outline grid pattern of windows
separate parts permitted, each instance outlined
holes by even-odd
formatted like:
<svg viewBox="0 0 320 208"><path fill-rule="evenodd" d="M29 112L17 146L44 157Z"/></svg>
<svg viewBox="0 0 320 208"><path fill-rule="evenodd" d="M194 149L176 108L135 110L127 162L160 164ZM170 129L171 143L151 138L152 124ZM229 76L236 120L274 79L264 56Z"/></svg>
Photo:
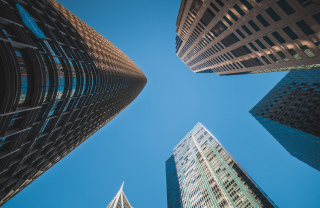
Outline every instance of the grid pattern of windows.
<svg viewBox="0 0 320 208"><path fill-rule="evenodd" d="M320 148L319 112L314 109L319 109L320 103L320 69L308 69L310 70L291 71L263 98L261 100L250 112L275 138L290 154L320 171L320 160L319 156ZM290 50L293 56L297 55L294 51Z"/></svg>
<svg viewBox="0 0 320 208"><path fill-rule="evenodd" d="M311 69L319 67L320 51L316 44L320 41L319 37L320 29L320 20L319 5L311 1L305 2L281 0L269 0L267 5L264 1L232 0L220 0L220 3L214 0L205 0L197 11L197 15L191 23L189 32L183 35L187 41L176 47L181 47L176 52L179 58L190 67L193 72L214 72L221 75L248 73L259 73L277 71L307 69ZM181 6L177 23L177 37L182 37L182 31L179 25L188 20L182 14L187 13L192 0L183 0ZM233 54L242 46L253 50L249 53ZM291 53L287 51L293 49L301 59L294 58L290 58ZM308 47L308 51L303 48L300 39L305 43L303 45ZM228 60L228 52L235 56ZM245 66L243 63L252 63ZM286 22L290 17L290 23Z"/></svg>
<svg viewBox="0 0 320 208"><path fill-rule="evenodd" d="M223 147L219 142L202 124L198 123L179 143L173 150L173 154L166 163L167 164L167 180L173 180L168 177L175 173L178 181L170 185L170 188L167 189L168 203L173 201L181 203L183 207L217 207L221 208L226 207L277 207L251 179L241 167ZM177 190L179 188L180 195L180 199L172 192Z"/></svg>
<svg viewBox="0 0 320 208"><path fill-rule="evenodd" d="M0 91L0 96L8 99L0 99L0 206L29 184L106 124L132 102L145 86L147 80L141 70L120 50L77 17L53 0L42 0L28 1L20 0L18 5L13 1L1 0L0 5L1 20L0 25L0 65L5 67L0 67L0 89L11 89L6 91Z"/></svg>

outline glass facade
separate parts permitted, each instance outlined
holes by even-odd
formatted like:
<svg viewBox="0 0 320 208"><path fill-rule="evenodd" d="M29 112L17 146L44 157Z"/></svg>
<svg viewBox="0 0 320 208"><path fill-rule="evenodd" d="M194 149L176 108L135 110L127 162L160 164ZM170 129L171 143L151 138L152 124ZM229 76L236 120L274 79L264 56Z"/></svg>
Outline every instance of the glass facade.
<svg viewBox="0 0 320 208"><path fill-rule="evenodd" d="M0 98L0 151L0 206L20 191L106 124L123 110L137 97L144 87L147 81L143 73L134 62L114 45L61 5L54 0L17 1L1 0L0 5Z"/></svg>
<svg viewBox="0 0 320 208"><path fill-rule="evenodd" d="M173 150L173 156L167 162L167 186L168 204L173 201L178 199L177 192L173 195L172 192L179 187L182 207L189 208L212 207L277 207L255 183L232 157L223 147L219 142L202 124L198 123L182 140ZM174 160L178 180L177 184L173 175L175 170L172 166ZM175 197L175 199L170 199L170 197Z"/></svg>
<svg viewBox="0 0 320 208"><path fill-rule="evenodd" d="M250 112L277 140L289 153L302 161L319 170L320 170L320 122L319 118L320 114L320 69L313 69L311 70L291 71L253 108Z"/></svg>

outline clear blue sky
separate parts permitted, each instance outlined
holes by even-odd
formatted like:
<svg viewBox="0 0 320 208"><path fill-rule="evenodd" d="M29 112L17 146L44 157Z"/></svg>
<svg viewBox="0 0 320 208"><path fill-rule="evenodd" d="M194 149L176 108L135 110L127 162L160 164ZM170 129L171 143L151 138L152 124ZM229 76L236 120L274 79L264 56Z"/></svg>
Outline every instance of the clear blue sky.
<svg viewBox="0 0 320 208"><path fill-rule="evenodd" d="M250 75L220 76L213 74L194 74L175 54L175 24L181 0L161 0L157 1L143 0L85 0L57 0L108 39L125 53L138 65L148 78L148 83L140 95L130 106L103 128L3 206L3 208L74 208L91 208L106 207L120 188L122 181L125 181L124 190L131 204L137 208L166 208L165 161L171 156L173 147L190 131L197 122L201 122L220 142L279 207L315 208L320 206L320 172L312 168L290 155L248 112L287 72Z"/></svg>

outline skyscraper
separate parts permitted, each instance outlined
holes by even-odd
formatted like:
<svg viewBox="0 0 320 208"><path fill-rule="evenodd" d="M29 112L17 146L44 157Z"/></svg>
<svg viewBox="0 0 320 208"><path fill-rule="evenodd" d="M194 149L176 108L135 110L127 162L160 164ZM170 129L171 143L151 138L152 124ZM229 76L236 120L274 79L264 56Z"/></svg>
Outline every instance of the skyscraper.
<svg viewBox="0 0 320 208"><path fill-rule="evenodd" d="M291 71L249 112L265 127L273 137L292 155L320 171L320 87L320 70L318 69L311 70Z"/></svg>
<svg viewBox="0 0 320 208"><path fill-rule="evenodd" d="M219 75L241 74L319 68L320 54L320 1L306 0L293 1L285 0L187 0L182 0L177 20L176 53L179 58L195 73L210 73L214 72Z"/></svg>
<svg viewBox="0 0 320 208"><path fill-rule="evenodd" d="M228 152L223 147L219 142L202 124L198 123L182 140L174 149L173 154L166 163L167 183L167 188L168 208L186 207L277 207L247 174Z"/></svg>
<svg viewBox="0 0 320 208"><path fill-rule="evenodd" d="M106 208L133 208L130 204L126 196L123 191L123 187L124 183L123 183L120 189L116 195L108 205Z"/></svg>
<svg viewBox="0 0 320 208"><path fill-rule="evenodd" d="M69 11L53 0L36 0L32 1L22 0L17 1L3 0L0 3L0 146L0 206L42 174L101 128L124 109L135 99L145 86L147 79L137 65L115 46Z"/></svg>

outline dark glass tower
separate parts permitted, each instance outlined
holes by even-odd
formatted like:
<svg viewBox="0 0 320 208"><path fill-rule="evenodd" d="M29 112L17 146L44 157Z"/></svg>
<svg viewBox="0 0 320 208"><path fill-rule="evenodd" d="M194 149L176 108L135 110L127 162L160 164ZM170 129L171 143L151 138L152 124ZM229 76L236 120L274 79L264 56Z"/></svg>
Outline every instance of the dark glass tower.
<svg viewBox="0 0 320 208"><path fill-rule="evenodd" d="M261 124L265 128L266 128L289 153L304 162L318 170L320 170L320 69L315 69L311 70L294 71L290 72L267 94L250 112Z"/></svg>
<svg viewBox="0 0 320 208"><path fill-rule="evenodd" d="M147 81L145 76L132 60L111 43L69 11L53 0L0 0L0 7L0 149L0 206L16 194L78 146L117 115L133 101L143 89Z"/></svg>
<svg viewBox="0 0 320 208"><path fill-rule="evenodd" d="M177 172L176 165L174 160L174 156L172 155L166 162L166 175L167 195L167 204L168 208L182 208L181 199L181 194L179 186L179 182Z"/></svg>

